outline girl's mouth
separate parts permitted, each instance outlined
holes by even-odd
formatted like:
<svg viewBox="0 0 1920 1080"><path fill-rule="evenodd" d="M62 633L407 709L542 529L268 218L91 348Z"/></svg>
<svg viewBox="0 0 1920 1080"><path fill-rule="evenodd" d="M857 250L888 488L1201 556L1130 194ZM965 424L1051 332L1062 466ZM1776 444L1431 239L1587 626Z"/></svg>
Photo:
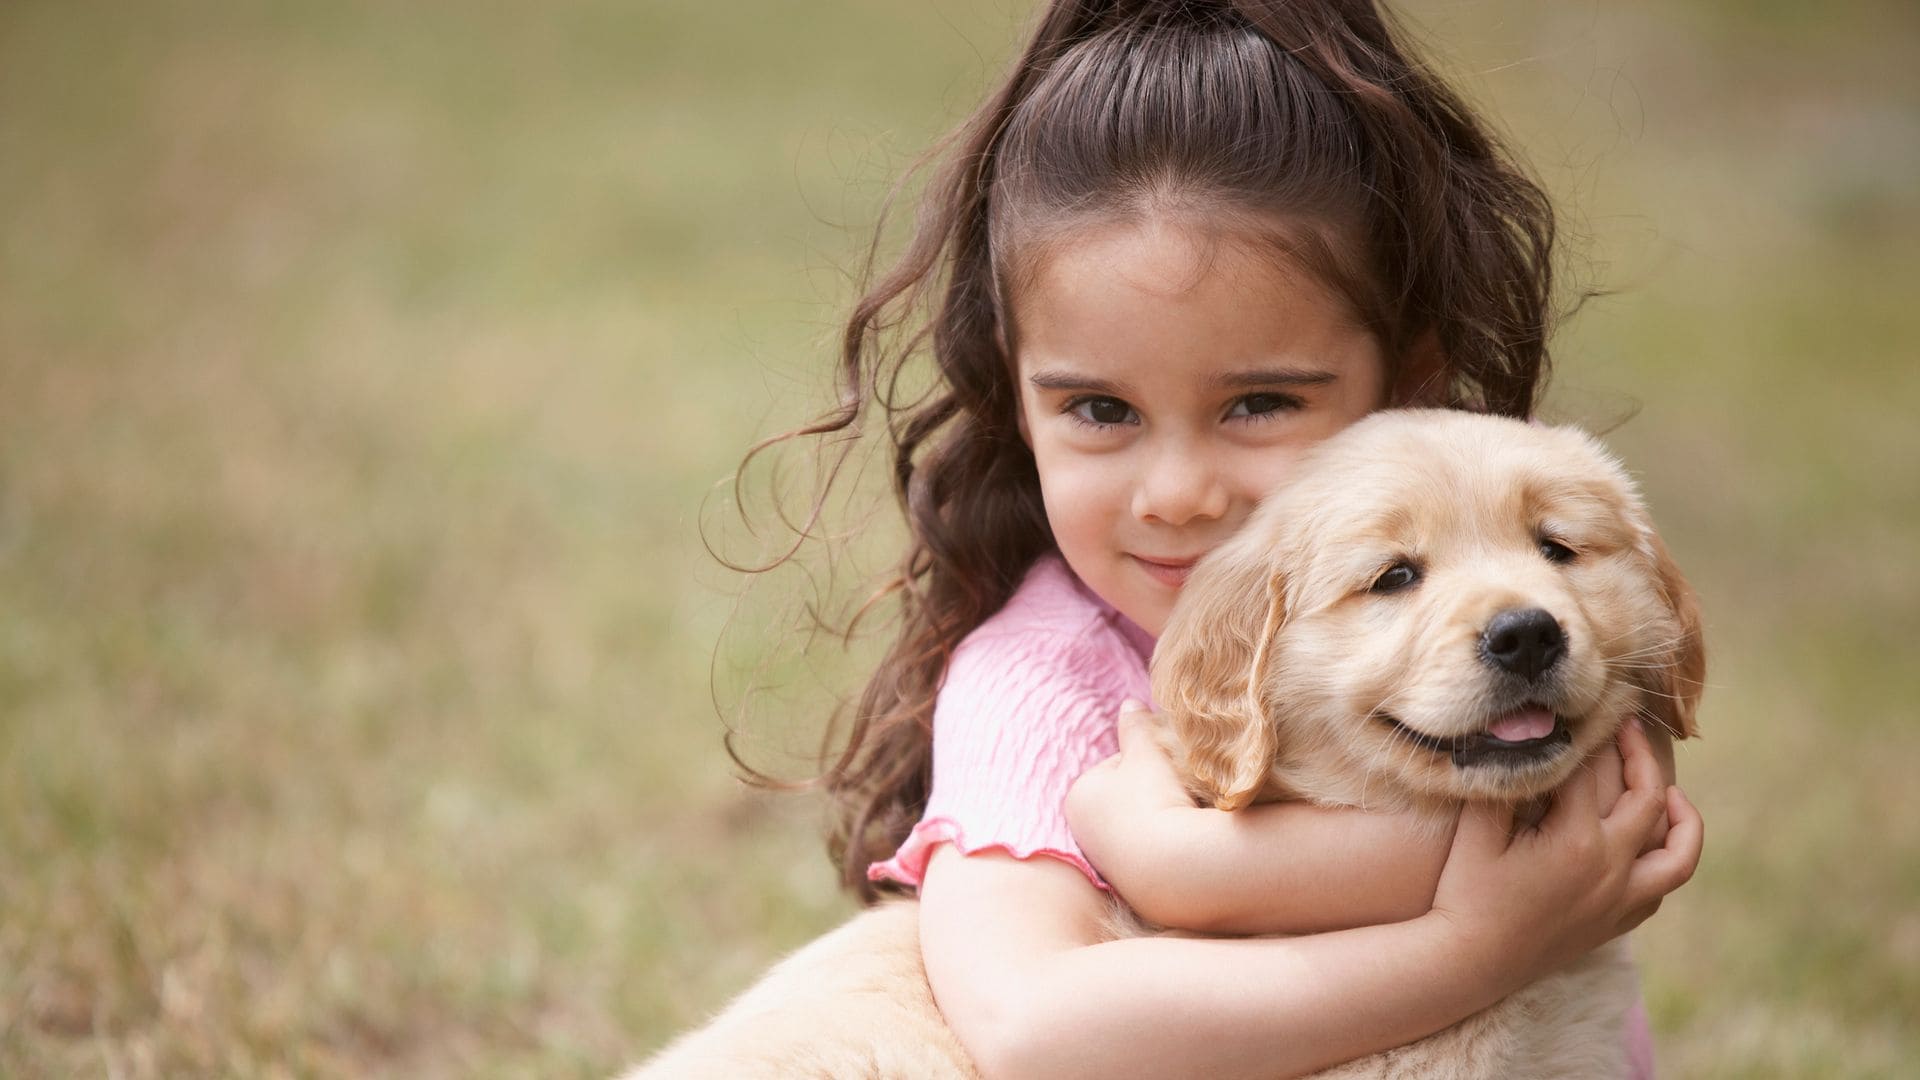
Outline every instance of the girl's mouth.
<svg viewBox="0 0 1920 1080"><path fill-rule="evenodd" d="M1171 588L1178 588L1182 586L1196 563L1198 557L1181 560L1156 560L1134 555L1130 557L1150 576Z"/></svg>

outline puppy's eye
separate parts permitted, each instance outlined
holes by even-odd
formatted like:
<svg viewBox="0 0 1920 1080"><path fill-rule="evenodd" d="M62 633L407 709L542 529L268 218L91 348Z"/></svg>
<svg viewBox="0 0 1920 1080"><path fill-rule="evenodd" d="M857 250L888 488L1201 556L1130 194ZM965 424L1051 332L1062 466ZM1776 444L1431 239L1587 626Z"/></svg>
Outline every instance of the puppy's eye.
<svg viewBox="0 0 1920 1080"><path fill-rule="evenodd" d="M1410 563L1402 562L1394 565L1375 579L1369 590L1374 593L1392 593L1406 589L1419 582L1421 575L1419 569Z"/></svg>
<svg viewBox="0 0 1920 1080"><path fill-rule="evenodd" d="M1574 560L1576 556L1575 551L1566 545L1550 538L1542 538L1539 542L1539 551L1549 562L1560 564L1568 563Z"/></svg>

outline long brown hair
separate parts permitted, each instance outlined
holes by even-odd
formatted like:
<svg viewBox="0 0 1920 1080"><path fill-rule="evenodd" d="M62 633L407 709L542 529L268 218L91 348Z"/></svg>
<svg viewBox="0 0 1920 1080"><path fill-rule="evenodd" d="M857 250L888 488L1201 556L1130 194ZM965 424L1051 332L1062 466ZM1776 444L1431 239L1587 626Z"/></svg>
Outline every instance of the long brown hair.
<svg viewBox="0 0 1920 1080"><path fill-rule="evenodd" d="M912 240L891 268L875 276L878 235L840 347L837 407L814 423L754 446L746 459L789 439L817 439L822 453L843 455L870 415L884 418L894 490L906 515L910 544L880 591L897 606L898 635L822 755L820 782L834 799L829 847L847 886L868 902L879 895L865 868L895 851L925 807L930 782L932 709L949 656L962 638L1005 604L1030 564L1053 546L1032 457L1019 435L1006 298L1046 250L1078 224L1173 209L1284 227L1287 252L1343 295L1380 340L1399 397L1524 417L1547 367L1554 220L1547 200L1460 99L1410 55L1377 5L1359 0L1054 0L1002 84L934 153ZM928 356L935 367L932 393L903 395L909 364Z"/></svg>

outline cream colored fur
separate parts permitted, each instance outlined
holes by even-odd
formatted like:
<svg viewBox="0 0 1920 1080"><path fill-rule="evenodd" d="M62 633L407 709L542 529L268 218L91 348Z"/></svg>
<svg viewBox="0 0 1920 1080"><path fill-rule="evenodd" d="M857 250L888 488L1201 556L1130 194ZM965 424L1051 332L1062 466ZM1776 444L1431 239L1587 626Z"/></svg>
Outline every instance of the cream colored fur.
<svg viewBox="0 0 1920 1080"><path fill-rule="evenodd" d="M1153 677L1168 747L1200 801L1230 809L1258 800L1294 798L1332 805L1425 810L1441 821L1464 799L1535 801L1561 783L1635 711L1675 738L1691 735L1705 665L1697 609L1623 469L1592 439L1578 432L1447 411L1380 412L1321 445L1291 483L1272 496L1239 534L1197 566L1156 652ZM675 1043L629 1077L971 1077L976 1074L935 1009L919 958L912 903L877 907L791 956L705 1028ZM1457 1025L1419 1042L1317 1074L1325 1080L1618 1077L1624 1072L1622 1023L1635 992L1623 945L1616 942ZM1496 611L1535 606L1549 610L1566 630L1566 656L1543 687L1525 691L1566 721L1571 746L1557 758L1520 767L1461 767L1408 737L1407 731L1443 739L1480 732L1513 695L1477 656L1481 630ZM1402 559L1421 567L1419 587L1385 595L1370 588L1381 573ZM1575 552L1564 565L1542 557L1543 537Z"/></svg>
<svg viewBox="0 0 1920 1080"><path fill-rule="evenodd" d="M895 1078L973 1078L977 1072L934 1005L921 961L917 932L917 903L896 901L873 907L786 958L705 1027L683 1036L626 1076L625 1080L716 1080L891 1080Z"/></svg>

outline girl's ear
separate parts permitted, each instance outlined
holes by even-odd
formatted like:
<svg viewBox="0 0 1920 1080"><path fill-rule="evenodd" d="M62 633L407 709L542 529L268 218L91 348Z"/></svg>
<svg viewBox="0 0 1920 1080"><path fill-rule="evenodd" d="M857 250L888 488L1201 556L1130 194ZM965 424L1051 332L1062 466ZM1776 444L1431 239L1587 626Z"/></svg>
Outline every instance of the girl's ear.
<svg viewBox="0 0 1920 1080"><path fill-rule="evenodd" d="M1189 788L1211 806L1231 811L1249 803L1265 785L1278 750L1277 732L1265 705L1267 675L1285 617L1285 578L1272 544L1254 537L1267 531L1254 524L1207 557L1186 581L1173 616L1157 644L1152 668L1154 696L1172 739L1176 765L1183 769Z"/></svg>
<svg viewBox="0 0 1920 1080"><path fill-rule="evenodd" d="M1652 715L1676 738L1697 737L1696 710L1704 688L1706 661L1702 621L1697 599L1662 540L1649 529L1645 542L1653 561L1657 589L1676 619L1679 634L1665 655L1667 662L1653 671L1648 688Z"/></svg>

